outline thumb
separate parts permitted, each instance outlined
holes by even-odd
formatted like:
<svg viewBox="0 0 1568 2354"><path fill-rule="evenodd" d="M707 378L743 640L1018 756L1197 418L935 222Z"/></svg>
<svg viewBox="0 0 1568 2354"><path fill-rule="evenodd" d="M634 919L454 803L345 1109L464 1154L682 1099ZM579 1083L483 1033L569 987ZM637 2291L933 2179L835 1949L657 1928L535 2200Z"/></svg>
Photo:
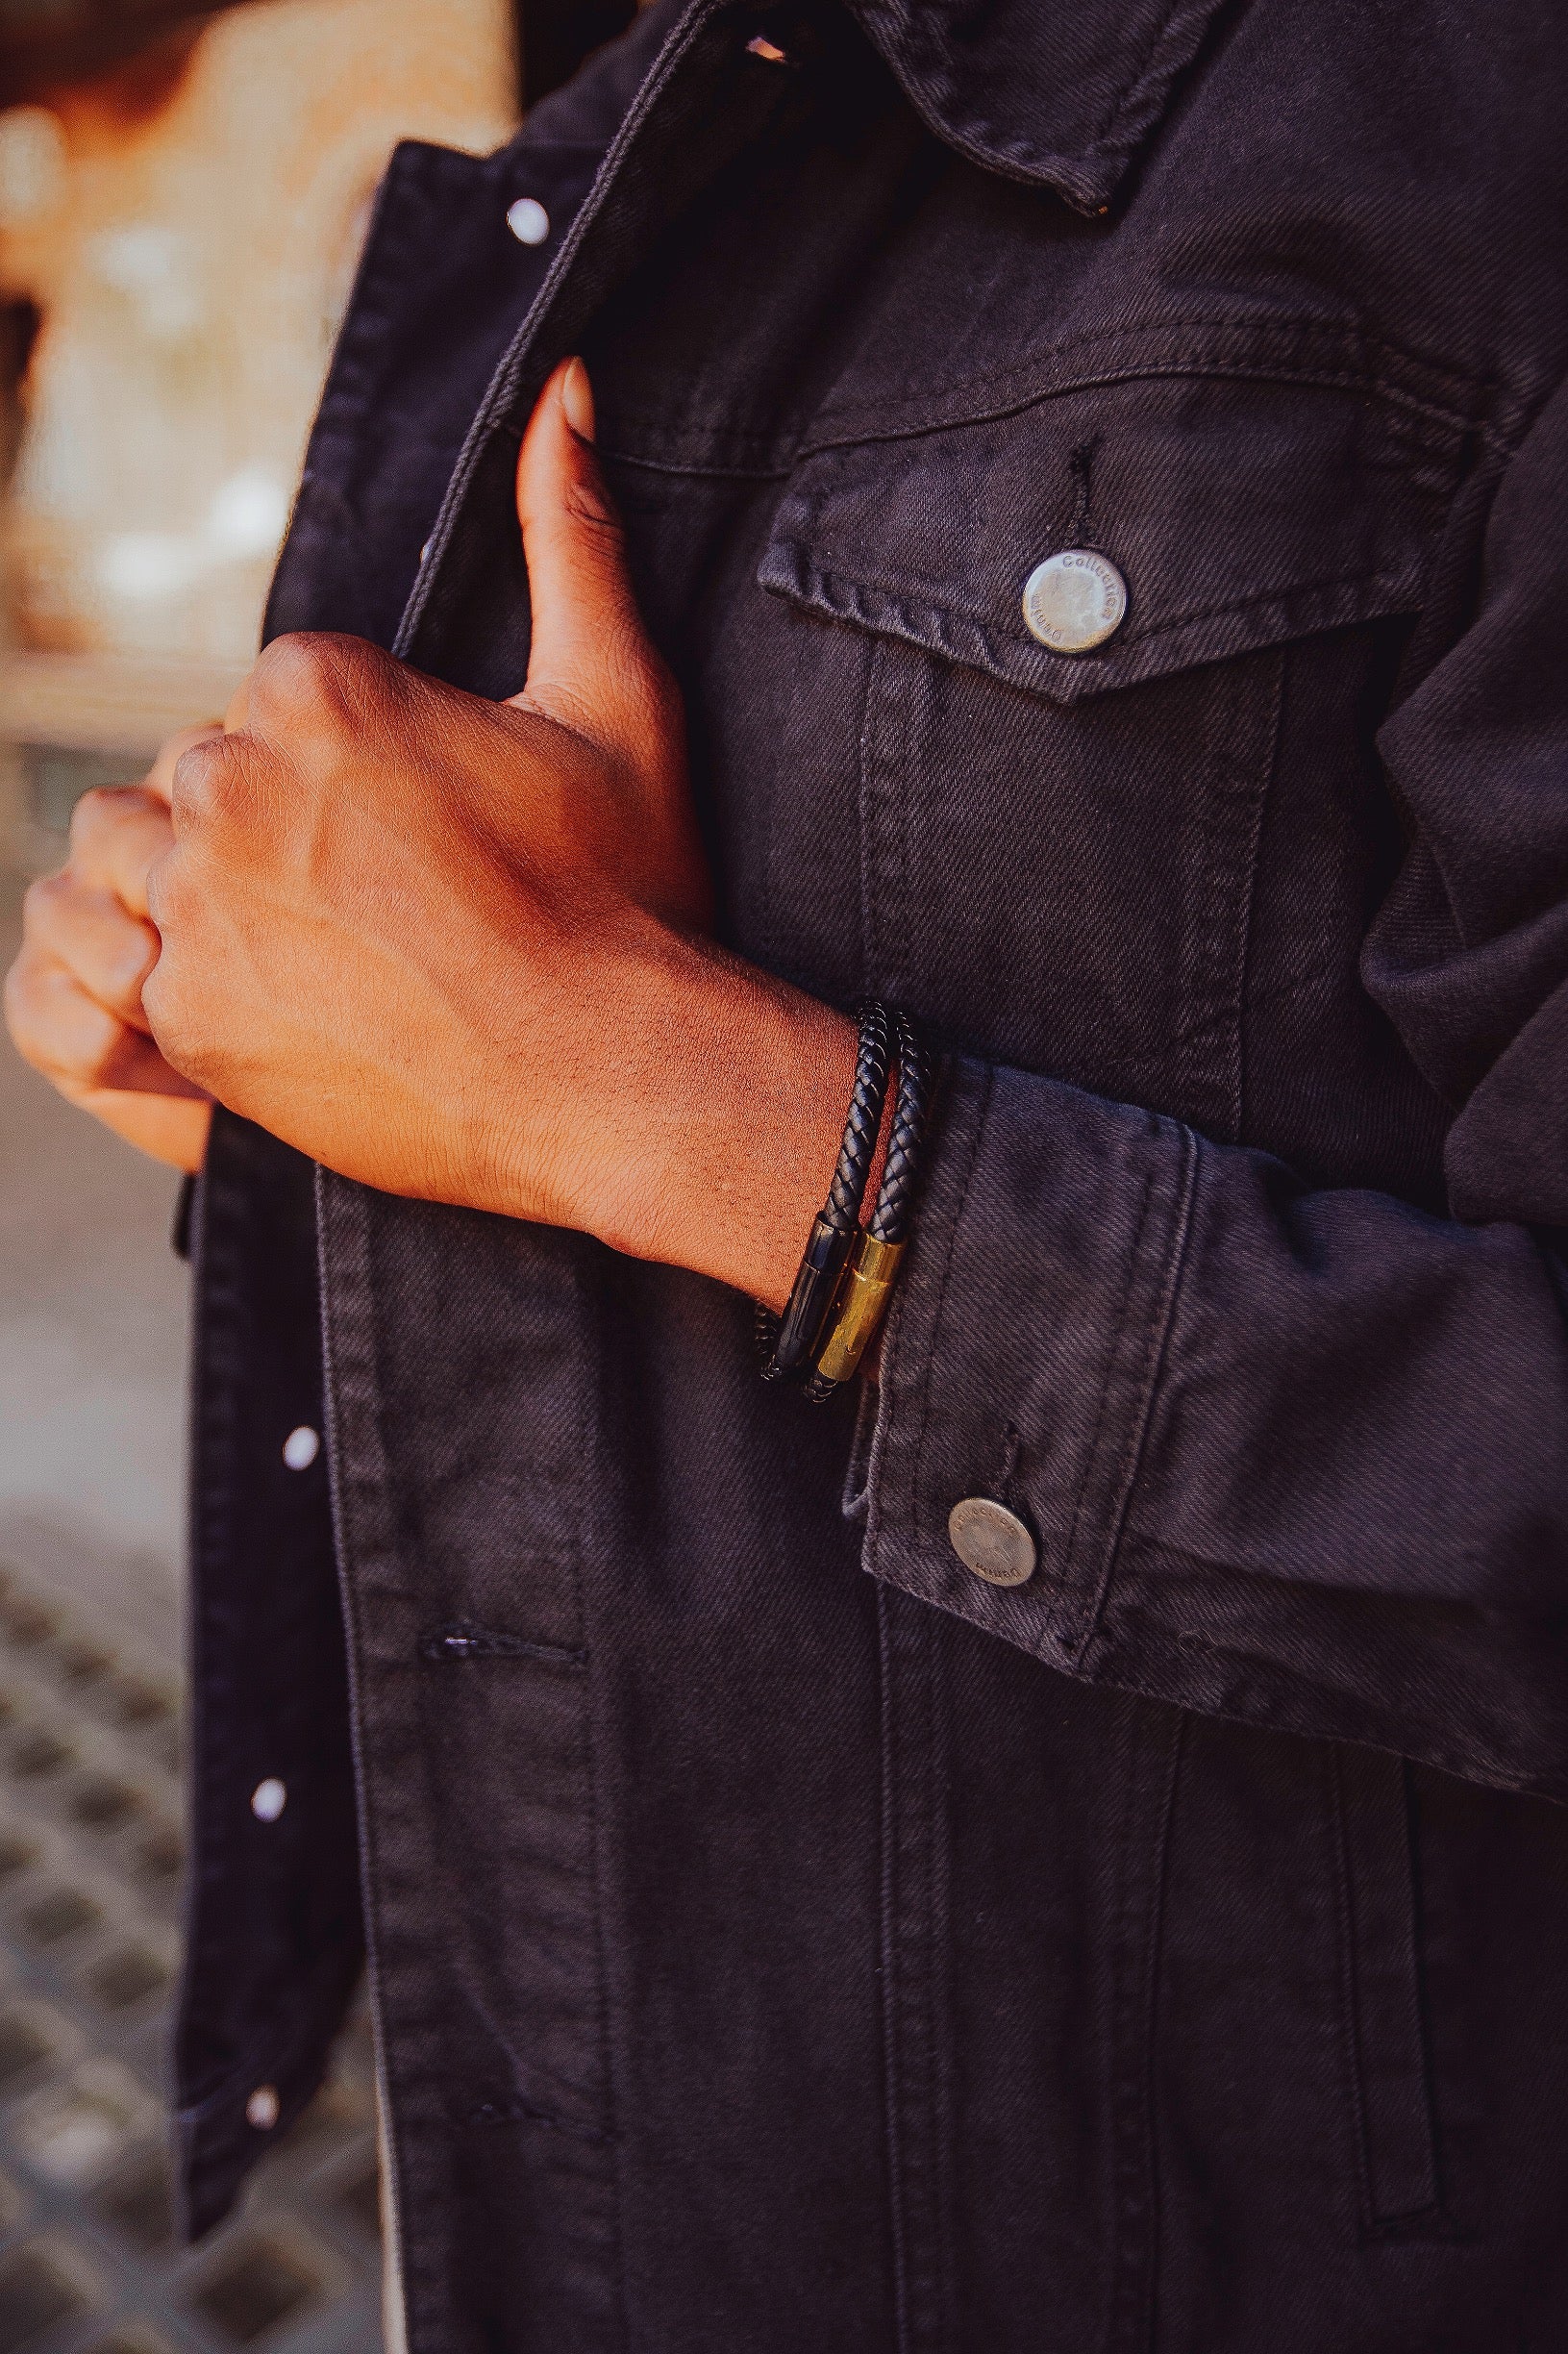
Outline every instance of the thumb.
<svg viewBox="0 0 1568 2354"><path fill-rule="evenodd" d="M594 411L591 386L583 361L572 357L557 366L539 395L520 448L515 491L534 615L528 680L514 704L535 709L595 741L622 743L645 726L651 700L659 699L664 666L646 635L631 584L621 525L593 447Z"/></svg>

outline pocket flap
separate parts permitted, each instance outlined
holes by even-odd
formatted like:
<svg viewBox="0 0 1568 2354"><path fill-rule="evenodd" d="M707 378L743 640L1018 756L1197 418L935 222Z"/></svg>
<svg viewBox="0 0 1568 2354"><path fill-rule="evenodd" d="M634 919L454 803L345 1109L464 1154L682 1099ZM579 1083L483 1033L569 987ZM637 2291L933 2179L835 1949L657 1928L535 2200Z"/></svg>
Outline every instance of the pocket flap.
<svg viewBox="0 0 1568 2354"><path fill-rule="evenodd" d="M1310 632L1417 609L1431 550L1453 495L1462 444L1459 432L1365 388L1174 374L1058 392L998 416L814 448L794 468L758 572L761 586L794 602L1065 703ZM1092 652L1054 653L1031 636L1021 609L1025 582L1043 558L1075 545L1095 549L1116 565L1127 585L1127 614L1113 636Z"/></svg>

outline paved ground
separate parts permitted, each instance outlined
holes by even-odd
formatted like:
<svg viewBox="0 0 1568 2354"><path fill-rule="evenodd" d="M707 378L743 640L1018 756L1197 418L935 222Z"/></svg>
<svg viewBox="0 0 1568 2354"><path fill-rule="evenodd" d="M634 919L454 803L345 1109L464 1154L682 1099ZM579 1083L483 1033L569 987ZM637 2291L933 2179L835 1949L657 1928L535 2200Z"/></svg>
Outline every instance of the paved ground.
<svg viewBox="0 0 1568 2354"><path fill-rule="evenodd" d="M64 1105L0 1039L0 1556L139 1636L174 1646L182 1516L187 1273L167 1244L177 1180ZM21 884L9 876L0 887L0 964L10 964L17 930Z"/></svg>

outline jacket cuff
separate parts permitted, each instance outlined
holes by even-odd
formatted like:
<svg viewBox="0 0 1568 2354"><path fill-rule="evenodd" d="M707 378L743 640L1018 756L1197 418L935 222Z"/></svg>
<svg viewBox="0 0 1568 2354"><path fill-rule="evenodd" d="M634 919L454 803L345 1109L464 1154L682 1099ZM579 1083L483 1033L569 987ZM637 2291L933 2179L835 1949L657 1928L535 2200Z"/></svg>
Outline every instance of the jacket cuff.
<svg viewBox="0 0 1568 2354"><path fill-rule="evenodd" d="M955 1064L930 1145L926 1184L873 1394L867 1396L846 1508L866 1522L863 1561L872 1573L1062 1668L1076 1668L1098 1624L1138 1465L1171 1316L1192 1189L1195 1140L1177 1123L1014 1070L963 1062ZM1037 1565L1025 1584L998 1588L966 1567L948 1536L952 1507L970 1497L995 1498L1025 1521L1037 1546Z"/></svg>

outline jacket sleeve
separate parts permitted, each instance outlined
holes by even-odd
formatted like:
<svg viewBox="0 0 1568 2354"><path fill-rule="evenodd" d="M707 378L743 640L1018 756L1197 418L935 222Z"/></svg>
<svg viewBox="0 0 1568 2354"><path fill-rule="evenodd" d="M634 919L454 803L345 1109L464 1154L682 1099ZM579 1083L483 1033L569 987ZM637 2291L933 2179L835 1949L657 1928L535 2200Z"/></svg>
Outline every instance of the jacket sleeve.
<svg viewBox="0 0 1568 2354"><path fill-rule="evenodd" d="M1213 1144L1170 1120L1017 1069L958 1063L933 1143L928 1188L852 1487L872 1571L1083 1678L1251 1724L1376 1744L1479 1781L1568 1799L1568 1298L1558 1245L1568 1225L1568 396L1556 395L1512 462L1493 503L1471 625L1386 722L1379 745L1410 829L1406 864L1364 946L1363 981L1455 1114L1446 1144L1449 1218L1370 1190L1310 1189L1262 1151ZM964 1568L947 1538L951 1506L977 1493L1008 1503L1034 1532L1039 1565L1026 1584L997 1589Z"/></svg>

